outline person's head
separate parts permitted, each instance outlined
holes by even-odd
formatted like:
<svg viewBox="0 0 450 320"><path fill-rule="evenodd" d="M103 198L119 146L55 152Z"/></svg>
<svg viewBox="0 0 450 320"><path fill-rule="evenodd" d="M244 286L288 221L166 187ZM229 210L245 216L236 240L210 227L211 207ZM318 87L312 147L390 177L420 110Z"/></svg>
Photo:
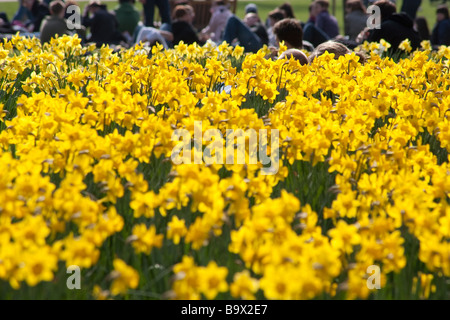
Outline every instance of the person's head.
<svg viewBox="0 0 450 320"><path fill-rule="evenodd" d="M225 0L214 0L211 5L212 7L223 6L227 6L228 2Z"/></svg>
<svg viewBox="0 0 450 320"><path fill-rule="evenodd" d="M252 27L256 25L256 24L260 22L260 18L259 17L256 13L250 12L251 13L247 13L244 18L244 22L248 27Z"/></svg>
<svg viewBox="0 0 450 320"><path fill-rule="evenodd" d="M74 11L74 7L72 6L80 7L78 3L74 0L68 0L64 2L64 17L67 19L72 16L72 15Z"/></svg>
<svg viewBox="0 0 450 320"><path fill-rule="evenodd" d="M362 4L362 0L347 0L345 8L345 11L348 13L356 11L360 11L364 13L366 13L366 9L363 3Z"/></svg>
<svg viewBox="0 0 450 320"><path fill-rule="evenodd" d="M352 52L348 47L343 44L342 43L330 40L323 43L317 46L313 52L309 57L309 62L311 63L317 57L324 54L326 52L335 54L334 55L334 59L338 60L340 56L343 56L347 54L351 54ZM359 62L361 63L365 63L366 59L365 55L364 54L359 52L355 52L356 55L359 56Z"/></svg>
<svg viewBox="0 0 450 320"><path fill-rule="evenodd" d="M326 52L330 53L334 53L334 58L337 59L341 56L352 52L343 44L335 41L330 40L320 44L316 47L313 53L311 54L310 58L311 62L315 57L322 55Z"/></svg>
<svg viewBox="0 0 450 320"><path fill-rule="evenodd" d="M436 10L437 20L438 22L444 20L449 19L449 10L447 6L445 5L439 5Z"/></svg>
<svg viewBox="0 0 450 320"><path fill-rule="evenodd" d="M310 18L314 18L317 14L317 12L316 7L314 3L311 3L308 8L309 12L309 14Z"/></svg>
<svg viewBox="0 0 450 320"><path fill-rule="evenodd" d="M89 6L89 11L92 13L94 13L103 8L104 8L104 5L98 0L91 0L88 6Z"/></svg>
<svg viewBox="0 0 450 320"><path fill-rule="evenodd" d="M301 24L298 20L290 18L286 18L279 21L275 24L273 28L273 32L275 35L278 42L284 42L288 49L293 48L301 49L303 45L302 46L303 38L303 30Z"/></svg>
<svg viewBox="0 0 450 320"><path fill-rule="evenodd" d="M378 0L372 5L378 6L380 10L381 17L381 21L384 21L389 18L392 14L396 13L397 9L395 4L388 0Z"/></svg>
<svg viewBox="0 0 450 320"><path fill-rule="evenodd" d="M258 9L256 4L252 3L245 5L245 14L252 13L258 14Z"/></svg>
<svg viewBox="0 0 450 320"><path fill-rule="evenodd" d="M288 49L282 53L278 58L280 60L284 59L288 59L288 60L292 58L298 61L302 65L304 65L308 64L308 59L307 57L301 50L297 49Z"/></svg>
<svg viewBox="0 0 450 320"><path fill-rule="evenodd" d="M429 40L430 38L430 32L429 30L427 21L425 17L421 16L415 18L414 21L414 28L419 34L422 40Z"/></svg>
<svg viewBox="0 0 450 320"><path fill-rule="evenodd" d="M38 1L36 0L23 0L22 5L29 10L31 10L33 6L35 1Z"/></svg>
<svg viewBox="0 0 450 320"><path fill-rule="evenodd" d="M278 8L275 9L269 12L268 17L269 21L269 25L273 27L275 24L277 22L286 18L285 11Z"/></svg>
<svg viewBox="0 0 450 320"><path fill-rule="evenodd" d="M280 9L284 11L286 16L286 18L295 18L294 11L292 5L289 3L284 3L278 7Z"/></svg>
<svg viewBox="0 0 450 320"><path fill-rule="evenodd" d="M188 23L192 23L195 17L195 14L193 8L189 5L178 5L174 8L172 16L173 20L179 21L183 21Z"/></svg>
<svg viewBox="0 0 450 320"><path fill-rule="evenodd" d="M225 11L229 9L229 6L227 1L225 0L214 0L211 5L210 9L210 13L213 14L216 10Z"/></svg>
<svg viewBox="0 0 450 320"><path fill-rule="evenodd" d="M61 19L64 15L65 11L64 3L60 0L55 0L50 3L49 10L51 14L51 15L61 17Z"/></svg>
<svg viewBox="0 0 450 320"><path fill-rule="evenodd" d="M313 11L317 14L323 11L327 11L329 7L329 1L327 0L315 0L313 3Z"/></svg>

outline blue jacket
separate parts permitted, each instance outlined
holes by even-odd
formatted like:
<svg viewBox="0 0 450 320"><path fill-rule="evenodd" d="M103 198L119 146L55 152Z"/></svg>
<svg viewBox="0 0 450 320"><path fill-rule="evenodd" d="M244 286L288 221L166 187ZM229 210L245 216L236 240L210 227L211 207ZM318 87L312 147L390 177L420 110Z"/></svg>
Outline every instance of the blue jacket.
<svg viewBox="0 0 450 320"><path fill-rule="evenodd" d="M438 22L433 29L431 37L431 41L432 45L444 45L449 46L450 44L450 19L446 19Z"/></svg>
<svg viewBox="0 0 450 320"><path fill-rule="evenodd" d="M334 16L330 15L328 11L321 11L316 17L316 21L315 23L316 27L320 29L326 33L330 39L331 39L339 35L339 29L337 20Z"/></svg>

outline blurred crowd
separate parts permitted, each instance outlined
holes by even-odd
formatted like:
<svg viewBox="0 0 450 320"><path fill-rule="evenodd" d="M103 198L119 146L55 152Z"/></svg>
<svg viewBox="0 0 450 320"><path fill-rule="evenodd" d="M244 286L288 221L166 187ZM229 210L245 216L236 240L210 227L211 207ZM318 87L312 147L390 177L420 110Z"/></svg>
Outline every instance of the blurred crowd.
<svg viewBox="0 0 450 320"><path fill-rule="evenodd" d="M226 0L211 0L210 17L208 25L198 31L194 26L196 11L189 0L139 0L142 4L142 12L137 9L135 0L121 0L107 3L115 6L111 11L99 0L91 0L82 12L79 5L74 0L19 0L17 13L11 19L0 11L0 33L4 35L18 32L38 36L43 44L57 35L77 33L84 43L94 43L98 46L105 44L129 47L137 43L143 42L149 46L159 43L165 48L171 48L182 41L186 44L197 43L201 45L208 41L218 44L225 41L233 45L241 45L246 52L256 52L266 44L276 56L281 41L291 50L306 50L317 53L320 48L331 41L352 49L365 41L377 42L383 39L391 44L390 50L395 51L403 40L409 39L412 49L419 48L421 40L429 40L433 46L450 45L450 23L449 10L445 4L437 6L433 29L429 29L427 19L418 14L422 0L404 0L401 6L392 0L349 0L345 1L344 33L340 32L338 21L330 12L330 4L328 0L313 0L309 7L309 17L307 21L301 21L296 18L296 9L289 3L284 3L270 11L267 17L260 17L257 4L251 3L246 6L243 17L239 17L232 12ZM378 6L381 15L379 21L373 14L372 5ZM158 25L155 22L155 7L159 13Z"/></svg>

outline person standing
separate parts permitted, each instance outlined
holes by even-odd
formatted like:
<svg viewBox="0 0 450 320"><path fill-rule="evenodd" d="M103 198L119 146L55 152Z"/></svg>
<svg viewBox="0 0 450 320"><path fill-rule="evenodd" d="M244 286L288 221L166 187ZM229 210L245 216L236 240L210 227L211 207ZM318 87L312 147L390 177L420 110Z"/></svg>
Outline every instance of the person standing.
<svg viewBox="0 0 450 320"><path fill-rule="evenodd" d="M406 13L414 20L416 17L417 12L421 4L422 0L403 0L402 6L401 8L401 12L405 12Z"/></svg>
<svg viewBox="0 0 450 320"><path fill-rule="evenodd" d="M161 24L171 24L170 7L169 0L139 0L143 5L145 22L145 26L154 27L154 20L155 6L157 6L161 17Z"/></svg>

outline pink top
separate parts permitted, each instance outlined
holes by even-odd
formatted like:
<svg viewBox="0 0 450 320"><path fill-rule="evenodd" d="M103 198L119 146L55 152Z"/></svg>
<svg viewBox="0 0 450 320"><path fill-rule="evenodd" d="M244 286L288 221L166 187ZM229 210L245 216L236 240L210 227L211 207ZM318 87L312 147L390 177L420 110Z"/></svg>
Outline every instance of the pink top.
<svg viewBox="0 0 450 320"><path fill-rule="evenodd" d="M212 13L210 21L208 25L201 32L210 36L211 40L217 43L221 41L225 27L229 18L234 14L229 10L227 6L223 5L218 6L212 7Z"/></svg>

